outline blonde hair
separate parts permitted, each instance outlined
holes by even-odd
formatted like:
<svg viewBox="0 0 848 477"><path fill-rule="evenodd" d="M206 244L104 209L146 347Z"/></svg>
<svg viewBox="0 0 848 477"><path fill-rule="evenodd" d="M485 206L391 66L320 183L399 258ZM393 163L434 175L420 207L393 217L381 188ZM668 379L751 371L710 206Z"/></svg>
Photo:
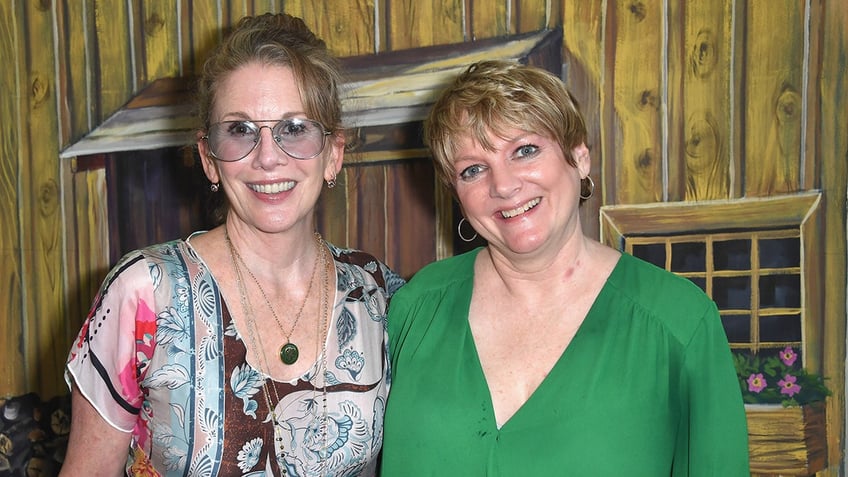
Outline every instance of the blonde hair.
<svg viewBox="0 0 848 477"><path fill-rule="evenodd" d="M569 164L577 166L571 150L586 142L587 134L585 123L575 99L558 77L543 69L514 62L495 60L488 60L472 64L453 81L438 97L425 122L424 136L433 156L436 173L442 182L453 188L455 180L453 162L460 140L470 137L488 150L494 149L488 137L506 129L515 128L544 135L559 143Z"/></svg>

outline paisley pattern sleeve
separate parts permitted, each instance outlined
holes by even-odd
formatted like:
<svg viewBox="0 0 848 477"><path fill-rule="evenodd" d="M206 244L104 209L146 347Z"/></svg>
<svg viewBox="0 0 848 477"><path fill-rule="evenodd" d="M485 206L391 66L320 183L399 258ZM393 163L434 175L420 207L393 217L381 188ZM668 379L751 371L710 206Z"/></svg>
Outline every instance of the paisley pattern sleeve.
<svg viewBox="0 0 848 477"><path fill-rule="evenodd" d="M109 424L122 431L131 432L134 428L143 399L139 383L153 350L156 322L156 317L150 306L153 302L153 285L146 261L140 253L134 252L127 255L110 271L94 300L92 307L70 351L65 374L65 378L69 386L75 386Z"/></svg>

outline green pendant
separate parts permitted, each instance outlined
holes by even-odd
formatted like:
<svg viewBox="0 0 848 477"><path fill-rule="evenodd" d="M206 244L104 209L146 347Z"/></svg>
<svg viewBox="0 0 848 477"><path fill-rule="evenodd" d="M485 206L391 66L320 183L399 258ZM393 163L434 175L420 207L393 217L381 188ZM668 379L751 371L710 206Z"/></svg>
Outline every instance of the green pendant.
<svg viewBox="0 0 848 477"><path fill-rule="evenodd" d="M280 358L283 363L287 365L291 365L295 363L299 356L299 350L296 345L290 342L283 345L280 349Z"/></svg>

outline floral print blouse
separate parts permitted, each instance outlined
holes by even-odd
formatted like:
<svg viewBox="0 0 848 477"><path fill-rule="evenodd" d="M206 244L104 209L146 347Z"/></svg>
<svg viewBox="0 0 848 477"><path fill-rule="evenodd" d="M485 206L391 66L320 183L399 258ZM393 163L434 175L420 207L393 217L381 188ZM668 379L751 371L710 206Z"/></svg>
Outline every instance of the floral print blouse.
<svg viewBox="0 0 848 477"><path fill-rule="evenodd" d="M361 251L342 249L327 244L335 263L337 288L329 321L325 357L320 357L306 375L293 382L274 382L247 363L244 343L233 323L214 277L190 245L190 239L159 244L127 254L107 275L68 358L66 377L113 427L133 434L127 460L127 475L257 476L268 475L311 476L374 475L382 442L383 414L389 387L389 370L385 319L389 298L405 281L373 257ZM278 418L273 425L267 402L274 402ZM312 380L326 364L323 379ZM277 452L275 443L281 443L283 451ZM324 384L317 389L310 381Z"/></svg>

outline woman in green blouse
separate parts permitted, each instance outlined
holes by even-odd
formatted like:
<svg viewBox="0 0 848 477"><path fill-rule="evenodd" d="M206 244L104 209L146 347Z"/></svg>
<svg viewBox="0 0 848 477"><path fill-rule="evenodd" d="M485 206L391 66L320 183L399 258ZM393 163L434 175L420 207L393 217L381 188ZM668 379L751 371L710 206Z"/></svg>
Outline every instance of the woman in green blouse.
<svg viewBox="0 0 848 477"><path fill-rule="evenodd" d="M385 421L382 477L449 476L749 476L746 419L729 347L714 303L691 282L594 241L583 234L578 209L594 190L584 121L571 94L557 77L539 69L509 62L485 61L472 65L453 82L435 103L426 124L426 138L434 156L438 176L453 189L467 222L461 232L473 228L488 245L426 267L395 295L388 314L393 378Z"/></svg>

